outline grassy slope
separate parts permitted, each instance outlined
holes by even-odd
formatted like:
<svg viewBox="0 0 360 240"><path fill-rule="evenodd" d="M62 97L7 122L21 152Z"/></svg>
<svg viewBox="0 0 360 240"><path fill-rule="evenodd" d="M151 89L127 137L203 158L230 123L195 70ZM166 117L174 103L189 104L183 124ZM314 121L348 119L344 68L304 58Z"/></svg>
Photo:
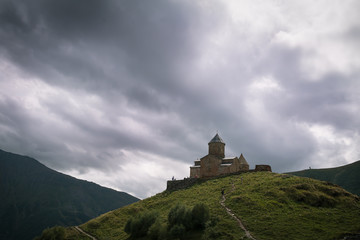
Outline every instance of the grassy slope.
<svg viewBox="0 0 360 240"><path fill-rule="evenodd" d="M308 177L320 180L325 181L331 182L338 185L351 192L360 196L360 160L351 164L339 167L326 169L311 169L289 173L297 176Z"/></svg>
<svg viewBox="0 0 360 240"><path fill-rule="evenodd" d="M237 187L228 204L234 211L237 215L242 216L250 231L254 233L257 238L262 239L332 239L337 238L342 234L348 232L355 232L360 230L360 203L359 198L334 185L308 178L290 177L286 175L264 173L244 174L242 185L239 178L234 179L235 183Z"/></svg>
<svg viewBox="0 0 360 240"><path fill-rule="evenodd" d="M218 216L221 220L217 227L225 233L223 239L240 239L244 234L237 226L237 224L226 212L220 205L219 202L221 195L221 187L230 187L228 180L222 179L217 179L219 180L208 181L200 185L196 185L186 190L181 190L170 193L166 192L160 193L155 196L141 201L135 204L130 205L103 215L98 218L92 220L81 226L84 230L96 236L100 239L126 239L128 236L123 230L125 224L128 218L139 212L146 210L155 210L159 211L163 220L166 220L169 210L178 203L184 204L192 208L196 203L201 202L206 203L209 207L211 216Z"/></svg>
<svg viewBox="0 0 360 240"><path fill-rule="evenodd" d="M287 175L263 172L249 173L211 180L185 190L181 190L170 193L166 192L108 213L90 221L80 227L100 239L127 239L128 235L122 231L128 218L139 212L150 209L159 211L164 221L171 207L180 202L191 207L200 202L208 204L212 216L219 216L219 221L215 229L223 235L216 239L243 239L244 233L233 219L229 217L219 203L222 188L226 188L227 196L226 205L232 209L235 214L241 218L246 226L256 239L336 239L345 233L360 231L360 202L359 197L351 194L337 186L316 180ZM236 191L230 192L233 183ZM187 239L199 239L198 235Z"/></svg>

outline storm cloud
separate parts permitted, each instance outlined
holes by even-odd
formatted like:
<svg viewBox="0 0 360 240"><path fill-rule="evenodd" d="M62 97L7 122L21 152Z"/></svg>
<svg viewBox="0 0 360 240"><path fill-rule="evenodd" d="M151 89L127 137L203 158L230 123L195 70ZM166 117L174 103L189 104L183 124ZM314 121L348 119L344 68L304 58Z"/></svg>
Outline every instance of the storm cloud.
<svg viewBox="0 0 360 240"><path fill-rule="evenodd" d="M242 152L252 168L257 164L270 164L275 172L299 170L310 166L314 168L334 167L359 160L360 128L360 22L357 14L360 5L359 1L266 1L150 1L51 0L17 1L0 0L0 149L35 157L46 165L60 171L143 197L147 197L165 189L166 179L187 177L193 161L207 154L207 144L217 131L226 143L226 155L239 156Z"/></svg>

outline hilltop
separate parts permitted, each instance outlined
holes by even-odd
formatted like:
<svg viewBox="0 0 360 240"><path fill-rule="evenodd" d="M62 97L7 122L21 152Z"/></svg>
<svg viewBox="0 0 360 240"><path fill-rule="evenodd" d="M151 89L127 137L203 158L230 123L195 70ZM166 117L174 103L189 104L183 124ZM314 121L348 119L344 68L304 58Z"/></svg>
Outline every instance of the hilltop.
<svg viewBox="0 0 360 240"><path fill-rule="evenodd" d="M348 191L354 194L360 195L360 160L351 164L346 165L334 168L322 169L310 169L288 173L290 174L303 177L307 177L324 181L327 181L338 185L342 187Z"/></svg>
<svg viewBox="0 0 360 240"><path fill-rule="evenodd" d="M169 211L179 203L191 208L198 203L205 203L209 209L211 222L204 231L194 231L188 232L184 239L224 239L228 240L246 239L245 232L239 227L239 223L231 216L221 204L222 197L221 192L224 188L226 200L224 201L225 205L234 215L240 219L245 227L255 239L287 239L341 239L345 234L358 233L360 229L360 198L331 183L284 174L279 174L267 172L253 172L213 179L194 185L190 188L171 192L165 191L154 196L99 216L80 226L82 230L99 239L128 239L129 235L124 232L124 226L131 217L151 211L159 213L160 224L166 224ZM73 228L66 228L65 233L65 239L88 239L86 236Z"/></svg>
<svg viewBox="0 0 360 240"><path fill-rule="evenodd" d="M0 150L0 194L1 198L0 205L0 239L19 239L23 240L30 239L40 234L43 229L49 227L56 225L68 226L81 224L101 214L137 201L138 199L126 193L102 187L97 184L77 179L67 175L60 173L48 168L34 159Z"/></svg>

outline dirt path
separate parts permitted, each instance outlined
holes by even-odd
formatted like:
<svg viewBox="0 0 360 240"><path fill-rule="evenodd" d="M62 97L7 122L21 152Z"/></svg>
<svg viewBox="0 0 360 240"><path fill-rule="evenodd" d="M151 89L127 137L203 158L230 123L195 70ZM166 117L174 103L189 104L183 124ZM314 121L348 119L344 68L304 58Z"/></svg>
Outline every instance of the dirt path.
<svg viewBox="0 0 360 240"><path fill-rule="evenodd" d="M74 228L81 233L87 236L93 240L98 240L98 239L92 236L81 229L80 227L76 226Z"/></svg>
<svg viewBox="0 0 360 240"><path fill-rule="evenodd" d="M244 230L246 235L249 239L256 240L245 227L240 219L233 213L232 213L231 209L230 209L225 205L226 195L233 192L235 190L235 186L233 182L232 185L232 190L228 193L223 195L221 200L220 203L226 210L229 215L235 219L238 223L241 229Z"/></svg>

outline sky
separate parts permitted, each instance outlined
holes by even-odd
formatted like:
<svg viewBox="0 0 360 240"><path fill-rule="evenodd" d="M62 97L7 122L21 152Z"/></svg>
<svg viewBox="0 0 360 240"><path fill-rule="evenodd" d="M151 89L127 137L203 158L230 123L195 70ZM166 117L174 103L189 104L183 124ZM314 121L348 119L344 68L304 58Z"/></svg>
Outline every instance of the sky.
<svg viewBox="0 0 360 240"><path fill-rule="evenodd" d="M354 0L307 0L291 1L229 0L225 1L159 0L148 1L130 0L16 0L0 0L0 149L32 157L55 170L144 198L166 190L166 181L174 177L179 180L188 177L194 161L208 154L208 143L217 132L226 143L225 156L239 156L242 152L252 168L257 164L269 164L274 172L283 172L314 168L328 168L347 164L360 160L360 19L359 15L360 1Z"/></svg>

